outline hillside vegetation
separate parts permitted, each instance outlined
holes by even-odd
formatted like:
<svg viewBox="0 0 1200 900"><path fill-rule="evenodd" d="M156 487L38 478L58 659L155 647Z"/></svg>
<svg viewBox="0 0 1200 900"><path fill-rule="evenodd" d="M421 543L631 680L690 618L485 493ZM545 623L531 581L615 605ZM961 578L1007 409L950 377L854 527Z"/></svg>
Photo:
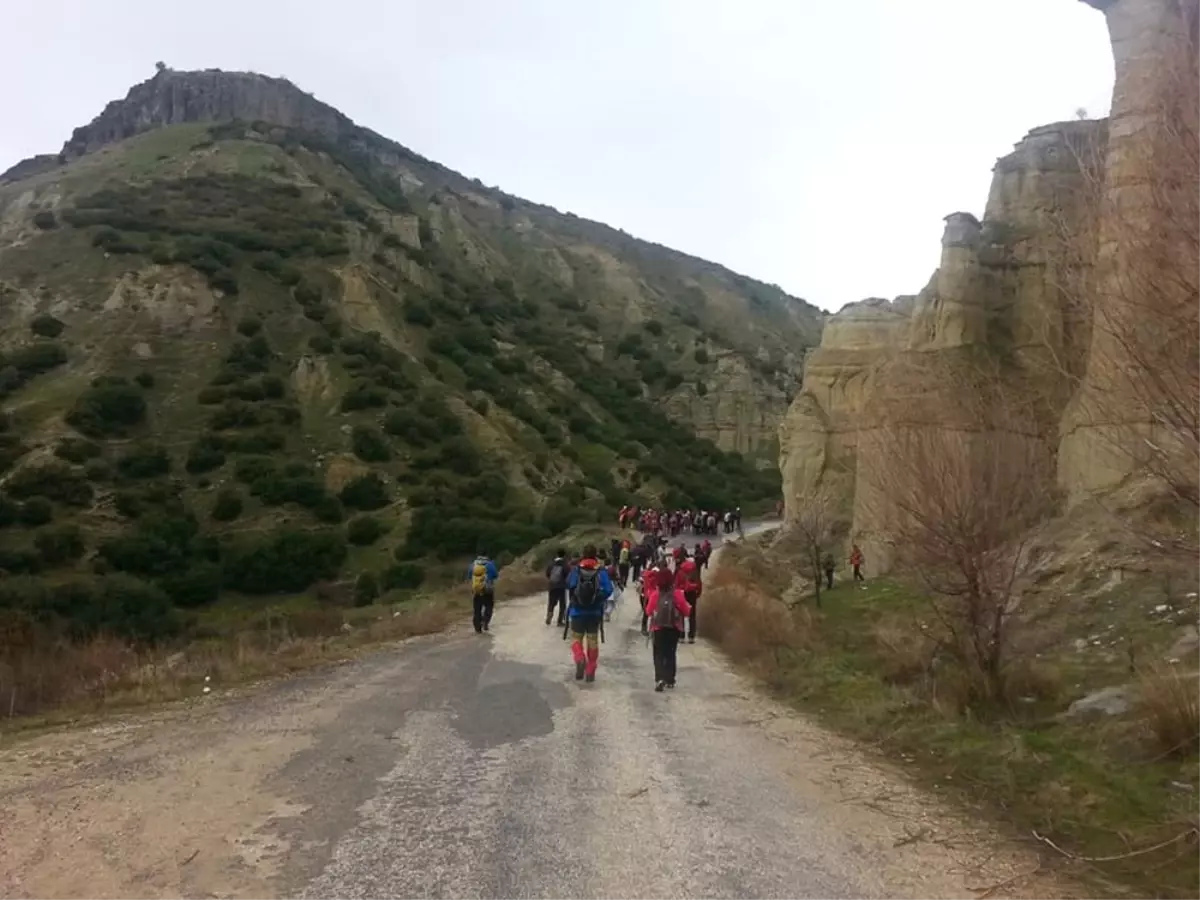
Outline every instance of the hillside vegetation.
<svg viewBox="0 0 1200 900"><path fill-rule="evenodd" d="M348 601L401 600L479 548L508 559L576 522L613 521L616 506L631 500L716 507L772 505L780 493L770 445L746 455L721 449L675 412L678 397L715 392L731 366L787 401L805 344L820 333L817 311L773 288L607 229L482 187L408 152L403 170L327 136L263 122L227 121L161 126L73 157L17 167L0 180L0 470L0 649L109 632L144 642L189 635L204 626L206 610L259 596L296 595L327 582L355 582Z"/></svg>

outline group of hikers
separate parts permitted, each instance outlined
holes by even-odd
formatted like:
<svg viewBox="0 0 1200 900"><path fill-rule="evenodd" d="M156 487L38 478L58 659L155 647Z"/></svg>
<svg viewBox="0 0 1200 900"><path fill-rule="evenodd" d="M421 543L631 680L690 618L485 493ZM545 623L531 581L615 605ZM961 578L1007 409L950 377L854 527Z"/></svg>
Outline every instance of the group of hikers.
<svg viewBox="0 0 1200 900"><path fill-rule="evenodd" d="M711 557L712 545L708 540L697 542L692 554L682 545L668 549L668 537L649 532L638 542L613 538L610 547L602 551L589 543L576 558L561 547L546 569L548 595L545 623L548 627L553 621L564 630L564 639L570 636L576 680L595 681L605 621L609 621L619 598L631 583L636 587L642 612L641 632L652 640L656 692L675 688L677 647L686 632L687 641L695 643L698 605L702 589L700 573Z"/></svg>
<svg viewBox="0 0 1200 900"><path fill-rule="evenodd" d="M717 535L719 527L724 534L742 533L741 521L742 516L740 507L722 512L699 509L679 509L671 511L665 509L643 508L636 506L623 506L619 512L618 523L622 529L636 529L645 534L666 534L674 538L683 533Z"/></svg>

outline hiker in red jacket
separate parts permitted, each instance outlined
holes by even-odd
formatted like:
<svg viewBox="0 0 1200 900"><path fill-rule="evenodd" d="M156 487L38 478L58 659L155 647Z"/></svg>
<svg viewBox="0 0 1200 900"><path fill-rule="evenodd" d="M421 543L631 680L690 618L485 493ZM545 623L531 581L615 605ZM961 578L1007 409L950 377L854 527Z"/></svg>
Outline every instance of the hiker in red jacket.
<svg viewBox="0 0 1200 900"><path fill-rule="evenodd" d="M677 660L677 647L683 628L684 621L692 612L683 592L674 587L674 580L665 559L645 573L647 597L646 610L651 630L655 673L655 691L660 692L667 688L674 689L676 680Z"/></svg>
<svg viewBox="0 0 1200 900"><path fill-rule="evenodd" d="M674 581L675 589L682 592L691 611L688 617L688 643L694 643L696 635L697 606L702 590L699 568L695 560L688 557L686 551L677 565Z"/></svg>

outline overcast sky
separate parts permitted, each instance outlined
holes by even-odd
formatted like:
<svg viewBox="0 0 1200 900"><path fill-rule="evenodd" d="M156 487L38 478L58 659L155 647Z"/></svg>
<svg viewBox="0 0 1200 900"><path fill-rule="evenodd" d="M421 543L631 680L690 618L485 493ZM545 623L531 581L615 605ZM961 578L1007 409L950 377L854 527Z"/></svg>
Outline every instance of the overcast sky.
<svg viewBox="0 0 1200 900"><path fill-rule="evenodd" d="M4 53L0 55L0 170L34 153L56 152L72 130L148 76L159 58L176 69L220 67L284 76L365 126L485 183L729 266L832 310L858 298L916 292L937 264L943 216L955 210L982 213L993 163L1033 126L1074 117L1076 109L1107 113L1113 69L1102 15L1078 0L433 0L213 0L185 7L161 0L61 0L55 4L6 3Z"/></svg>

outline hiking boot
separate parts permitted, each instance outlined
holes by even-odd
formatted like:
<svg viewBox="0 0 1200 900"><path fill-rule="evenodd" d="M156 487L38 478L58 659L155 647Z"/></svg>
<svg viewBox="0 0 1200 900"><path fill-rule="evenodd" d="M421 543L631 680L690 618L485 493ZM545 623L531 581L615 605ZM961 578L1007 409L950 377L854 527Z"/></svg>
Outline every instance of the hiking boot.
<svg viewBox="0 0 1200 900"><path fill-rule="evenodd" d="M483 626L483 631L487 632L488 631L490 630L490 624L486 622Z"/></svg>
<svg viewBox="0 0 1200 900"><path fill-rule="evenodd" d="M696 642L696 638L693 636L689 636L688 638L688 642L689 644L693 644Z"/></svg>
<svg viewBox="0 0 1200 900"><path fill-rule="evenodd" d="M585 682L590 683L594 682L596 677L594 673L588 673L585 677Z"/></svg>
<svg viewBox="0 0 1200 900"><path fill-rule="evenodd" d="M671 682L667 682L666 687L671 690L675 689L676 685L674 681L669 681Z"/></svg>
<svg viewBox="0 0 1200 900"><path fill-rule="evenodd" d="M545 625L548 626L551 624L551 618L548 614L545 619Z"/></svg>
<svg viewBox="0 0 1200 900"><path fill-rule="evenodd" d="M666 682L660 680L660 681L656 682L655 689L654 687L655 692L662 692L666 686Z"/></svg>
<svg viewBox="0 0 1200 900"><path fill-rule="evenodd" d="M581 680L584 678L585 670L585 663L581 661L575 664L575 680Z"/></svg>

